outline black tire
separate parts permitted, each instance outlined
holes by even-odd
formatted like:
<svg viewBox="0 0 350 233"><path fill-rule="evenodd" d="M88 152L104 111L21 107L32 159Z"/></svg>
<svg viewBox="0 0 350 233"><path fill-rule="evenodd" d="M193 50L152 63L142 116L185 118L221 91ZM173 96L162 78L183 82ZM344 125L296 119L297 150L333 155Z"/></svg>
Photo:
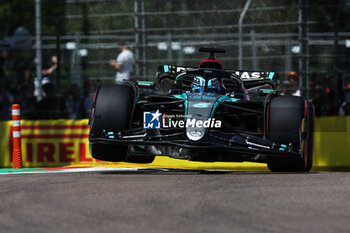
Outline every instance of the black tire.
<svg viewBox="0 0 350 233"><path fill-rule="evenodd" d="M310 133L307 134L308 138L307 151L308 151L307 156L307 164L304 170L305 172L309 172L312 168L313 164L313 158L314 140L314 127L315 111L314 106L312 103L308 102L307 105L307 118L308 116L307 122L307 126Z"/></svg>
<svg viewBox="0 0 350 233"><path fill-rule="evenodd" d="M93 108L93 113L91 121L91 127L90 134L92 138L99 137L105 132L122 130L130 128L135 97L135 91L131 86L125 85L108 84L100 86L97 91ZM128 155L128 146L115 145L99 143L90 143L90 152L93 158L106 161L118 162L125 161Z"/></svg>
<svg viewBox="0 0 350 233"><path fill-rule="evenodd" d="M313 108L312 104L307 102L304 98L295 96L279 96L272 99L268 104L266 110L266 117L267 121L266 126L266 137L274 142L281 143L288 145L291 143L294 151L302 154L301 158L294 158L268 157L267 160L268 168L274 172L308 172L312 169L313 145L313 129L314 125Z"/></svg>

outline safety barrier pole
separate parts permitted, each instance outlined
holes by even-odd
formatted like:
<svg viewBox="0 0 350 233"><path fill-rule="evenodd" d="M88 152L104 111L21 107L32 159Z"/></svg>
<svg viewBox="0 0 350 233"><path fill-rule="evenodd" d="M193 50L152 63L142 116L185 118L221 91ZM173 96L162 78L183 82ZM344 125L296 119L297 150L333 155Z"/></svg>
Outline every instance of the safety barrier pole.
<svg viewBox="0 0 350 233"><path fill-rule="evenodd" d="M21 143L21 136L20 117L20 105L18 104L13 104L12 107L13 133L13 149L12 153L13 161L13 168L22 168L22 162Z"/></svg>

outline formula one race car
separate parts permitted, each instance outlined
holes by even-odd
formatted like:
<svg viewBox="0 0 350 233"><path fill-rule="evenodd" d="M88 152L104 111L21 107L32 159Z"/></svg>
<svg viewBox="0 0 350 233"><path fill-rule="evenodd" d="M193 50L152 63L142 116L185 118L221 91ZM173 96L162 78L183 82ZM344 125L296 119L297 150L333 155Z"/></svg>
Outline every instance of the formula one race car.
<svg viewBox="0 0 350 233"><path fill-rule="evenodd" d="M198 68L163 65L158 67L157 82L133 81L126 81L121 84L105 84L96 89L90 123L91 128L89 137L91 154L96 159L108 161L121 161L139 163L151 163L156 156L168 156L173 158L197 161L213 162L217 161L236 162L246 161L267 163L270 170L275 171L308 172L312 168L313 154L314 106L302 97L292 96L280 96L278 91L279 83L279 75L274 72L254 72L231 70L224 70L222 63L214 59L214 54L225 52L221 49L207 48L201 48L200 52L210 52L209 59L201 61Z"/></svg>

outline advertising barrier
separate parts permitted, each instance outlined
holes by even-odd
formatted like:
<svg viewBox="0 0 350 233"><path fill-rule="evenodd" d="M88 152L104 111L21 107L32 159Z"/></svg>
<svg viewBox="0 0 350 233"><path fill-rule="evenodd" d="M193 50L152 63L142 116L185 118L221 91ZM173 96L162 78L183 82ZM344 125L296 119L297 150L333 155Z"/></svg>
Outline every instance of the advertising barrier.
<svg viewBox="0 0 350 233"><path fill-rule="evenodd" d="M88 141L89 127L87 124L88 120L47 120L33 121L21 120L21 142L23 166L28 167L57 166L61 166L75 164L82 162L94 162L89 153L89 146ZM12 148L12 127L10 122L2 122L1 125L2 133L1 148L3 156L1 157L0 164L1 167L10 167L12 162L10 157L8 155Z"/></svg>
<svg viewBox="0 0 350 233"><path fill-rule="evenodd" d="M197 169L249 170L268 171L266 164L252 163L231 163L218 162L212 163L194 162L183 160L173 159L166 157L157 157L153 163L148 165L104 162L93 159L89 152L89 144L88 137L89 131L88 120L42 120L38 121L24 120L21 121L21 129L22 141L21 143L23 167L27 168L36 167L46 167L67 166L71 165L78 166L111 166L134 167L147 167ZM350 170L350 117L331 117L317 118L315 124L314 151L314 166L313 171L332 170ZM3 120L0 124L0 167L5 168L12 167L12 122Z"/></svg>

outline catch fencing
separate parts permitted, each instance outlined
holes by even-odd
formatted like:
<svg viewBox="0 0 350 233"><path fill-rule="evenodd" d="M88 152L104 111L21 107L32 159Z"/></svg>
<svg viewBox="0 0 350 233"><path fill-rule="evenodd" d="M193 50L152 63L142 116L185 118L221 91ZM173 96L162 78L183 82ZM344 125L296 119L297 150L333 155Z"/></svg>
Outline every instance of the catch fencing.
<svg viewBox="0 0 350 233"><path fill-rule="evenodd" d="M103 82L114 82L115 70L109 65L109 61L119 55L117 41L125 44L135 53L136 61L133 79L154 80L157 66L163 63L191 66L197 66L200 60L208 55L198 53L199 47L218 47L226 49L226 54L216 56L227 68L250 70L275 71L281 73L282 83L286 80L288 72L296 70L299 74L299 85L303 95L309 98L313 87L309 87L309 76L313 75L324 84L324 88L329 88L336 93L335 101L338 105L343 97L341 93L346 87L347 83L346 79L349 65L350 35L346 21L349 21L349 1L345 1L277 0L258 1L254 0L185 0L181 1L139 0L130 1L122 0L67 0L64 15L64 29L57 44L57 36L43 34L43 49L49 50L53 53L61 52L61 75L69 76L70 83L78 83L81 87L85 81L93 86ZM56 50L59 42L61 50Z"/></svg>

